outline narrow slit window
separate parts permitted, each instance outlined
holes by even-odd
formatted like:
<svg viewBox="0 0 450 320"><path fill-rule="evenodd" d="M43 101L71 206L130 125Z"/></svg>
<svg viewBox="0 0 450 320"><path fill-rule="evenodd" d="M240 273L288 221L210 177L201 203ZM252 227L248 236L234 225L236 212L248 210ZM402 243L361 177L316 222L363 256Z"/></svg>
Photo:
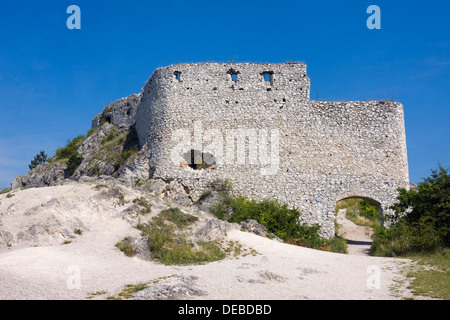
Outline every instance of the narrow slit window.
<svg viewBox="0 0 450 320"><path fill-rule="evenodd" d="M238 80L238 75L240 72L233 69L229 69L227 73L230 75L232 81L236 83Z"/></svg>
<svg viewBox="0 0 450 320"><path fill-rule="evenodd" d="M181 77L181 72L177 71L175 71L174 74L177 81L180 81Z"/></svg>

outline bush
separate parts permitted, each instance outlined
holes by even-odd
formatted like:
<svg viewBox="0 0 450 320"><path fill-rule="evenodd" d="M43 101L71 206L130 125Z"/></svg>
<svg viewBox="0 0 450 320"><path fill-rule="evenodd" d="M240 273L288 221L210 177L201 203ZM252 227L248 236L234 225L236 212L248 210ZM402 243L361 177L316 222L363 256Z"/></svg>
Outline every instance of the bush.
<svg viewBox="0 0 450 320"><path fill-rule="evenodd" d="M137 227L142 231L142 235L147 236L149 240L149 247L153 259L167 265L180 265L197 264L224 259L226 255L222 251L218 245L212 242L202 242L194 243L187 240L180 231L199 219L197 217L183 213L179 208L170 208L163 211L148 224L141 224Z"/></svg>
<svg viewBox="0 0 450 320"><path fill-rule="evenodd" d="M432 170L432 175L418 185L417 190L400 188L397 203L390 207L394 212L393 216L389 219L390 225L389 229L382 227L377 228L373 238L373 243L371 249L372 254L389 256L402 255L414 252L433 252L444 248L448 248L450 243L450 178L446 170L441 165L439 171Z"/></svg>
<svg viewBox="0 0 450 320"><path fill-rule="evenodd" d="M43 150L38 154L37 154L31 162L29 166L30 171L31 170L35 168L39 165L44 164L47 160L47 155Z"/></svg>
<svg viewBox="0 0 450 320"><path fill-rule="evenodd" d="M276 200L264 200L260 202L240 197L227 196L222 203L219 203L210 209L211 213L220 219L235 223L239 223L248 219L252 219L265 226L268 232L272 233L288 243L313 248L328 250L330 251L335 249L339 252L346 252L345 245L342 240L336 239L324 239L319 235L320 225L316 224L312 225L308 225L300 222L301 213L296 209L289 209L286 204L282 204ZM232 211L232 216L228 213ZM340 245L336 244L340 241Z"/></svg>
<svg viewBox="0 0 450 320"><path fill-rule="evenodd" d="M114 165L117 169L118 168L129 158L133 155L137 153L137 150L135 149L129 149L131 150L124 151L118 154L117 155L114 161Z"/></svg>
<svg viewBox="0 0 450 320"><path fill-rule="evenodd" d="M125 237L125 238L117 243L116 244L115 246L120 250L125 253L125 255L130 257L134 256L134 250L133 246L131 242L131 238L129 237Z"/></svg>
<svg viewBox="0 0 450 320"><path fill-rule="evenodd" d="M78 152L75 152L75 153L71 155L67 163L66 173L67 177L69 177L73 175L75 171L79 166L82 162L83 160L82 156L79 155Z"/></svg>
<svg viewBox="0 0 450 320"><path fill-rule="evenodd" d="M113 131L112 130L109 134L102 139L101 144L107 144L105 143L109 142L113 140L118 136L117 132Z"/></svg>
<svg viewBox="0 0 450 320"><path fill-rule="evenodd" d="M380 215L379 208L375 205L363 199L360 203L360 208L359 215L366 218L367 219L374 222L378 222L380 219Z"/></svg>
<svg viewBox="0 0 450 320"><path fill-rule="evenodd" d="M81 144L86 138L85 136L81 135L79 135L72 140L68 140L68 142L66 146L58 149L56 150L56 154L55 156L56 160L70 159L73 156L78 154L77 151Z"/></svg>
<svg viewBox="0 0 450 320"><path fill-rule="evenodd" d="M151 205L149 201L143 197L140 197L133 200L133 203L135 203L139 206L143 208L141 208L141 213L144 214L150 213L151 211Z"/></svg>
<svg viewBox="0 0 450 320"><path fill-rule="evenodd" d="M160 218L165 219L163 220L169 221L176 225L177 228L183 228L189 225L198 220L198 218L192 215L186 214L182 212L179 208L175 207L176 208L171 208L161 211L160 216Z"/></svg>
<svg viewBox="0 0 450 320"><path fill-rule="evenodd" d="M346 218L358 225L364 226L368 226L372 228L379 226L380 222L380 218L379 207L373 204L368 201L358 198L348 198L338 202L336 206L336 213L341 209L346 209Z"/></svg>

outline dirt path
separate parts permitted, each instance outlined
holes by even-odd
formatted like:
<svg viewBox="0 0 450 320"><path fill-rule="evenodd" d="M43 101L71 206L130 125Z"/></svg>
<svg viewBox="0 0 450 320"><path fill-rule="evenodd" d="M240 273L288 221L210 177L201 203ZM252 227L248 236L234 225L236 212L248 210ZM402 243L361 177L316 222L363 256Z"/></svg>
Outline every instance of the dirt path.
<svg viewBox="0 0 450 320"><path fill-rule="evenodd" d="M368 255L372 243L371 236L373 232L372 228L363 226L359 226L349 220L345 217L346 209L339 209L337 215L337 222L339 225L339 230L338 235L346 239L348 247L348 254L353 255Z"/></svg>

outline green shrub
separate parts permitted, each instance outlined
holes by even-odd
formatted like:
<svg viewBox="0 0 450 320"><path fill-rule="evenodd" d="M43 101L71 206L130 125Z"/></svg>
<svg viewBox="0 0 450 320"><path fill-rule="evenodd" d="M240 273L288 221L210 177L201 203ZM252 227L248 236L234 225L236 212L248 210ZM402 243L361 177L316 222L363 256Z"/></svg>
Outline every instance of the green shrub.
<svg viewBox="0 0 450 320"><path fill-rule="evenodd" d="M139 206L142 207L141 212L142 214L146 214L151 212L151 206L150 202L143 197L140 197L133 200L133 203L135 203Z"/></svg>
<svg viewBox="0 0 450 320"><path fill-rule="evenodd" d="M160 216L160 218L165 219L163 220L169 221L176 225L177 228L183 228L189 225L198 220L198 218L194 216L187 214L183 213L179 208L175 207L176 208L171 208L161 211Z"/></svg>
<svg viewBox="0 0 450 320"><path fill-rule="evenodd" d="M68 142L66 146L58 149L56 151L55 159L57 160L70 159L72 156L77 154L77 150L80 146L82 142L86 139L86 137L82 135L80 135L71 140L68 140Z"/></svg>
<svg viewBox="0 0 450 320"><path fill-rule="evenodd" d="M125 237L125 238L118 242L115 246L125 253L125 255L130 257L134 256L134 250L133 246L131 242L131 238L129 237Z"/></svg>
<svg viewBox="0 0 450 320"><path fill-rule="evenodd" d="M116 158L115 156L114 165L117 169L118 168L129 158L133 155L137 153L137 150L135 149L131 149L117 154Z"/></svg>
<svg viewBox="0 0 450 320"><path fill-rule="evenodd" d="M339 253L347 253L348 251L348 247L347 242L344 238L337 236L334 237L326 240L325 245L329 250L326 251L329 251Z"/></svg>
<svg viewBox="0 0 450 320"><path fill-rule="evenodd" d="M109 134L102 139L101 144L107 144L105 143L109 142L113 140L118 136L117 132L113 131L112 130Z"/></svg>
<svg viewBox="0 0 450 320"><path fill-rule="evenodd" d="M73 175L75 171L79 166L82 162L83 160L82 156L78 154L78 152L72 154L69 159L67 163L67 167L66 172L67 177L69 177Z"/></svg>
<svg viewBox="0 0 450 320"><path fill-rule="evenodd" d="M86 136L86 138L91 136L96 130L96 128L90 128L87 133Z"/></svg>
<svg viewBox="0 0 450 320"><path fill-rule="evenodd" d="M371 253L375 255L390 256L404 255L414 252L433 252L449 247L450 241L450 178L446 170L441 166L439 172L432 169L432 175L422 182L418 184L417 190L412 189L408 190L401 188L399 189L398 202L390 207L395 213L387 219L390 224L389 228L381 227L377 228L373 236L373 243L371 249Z"/></svg>
<svg viewBox="0 0 450 320"><path fill-rule="evenodd" d="M380 220L380 215L379 208L375 205L365 200L360 201L360 206L359 215L371 221L372 221L376 222Z"/></svg>
<svg viewBox="0 0 450 320"><path fill-rule="evenodd" d="M331 250L331 244L327 244L327 239L322 238L319 234L320 228L319 224L309 225L300 222L301 213L296 209L289 209L286 204L282 204L276 200L264 200L259 202L255 200L251 200L241 197L237 197L227 196L222 203L218 203L210 209L210 212L218 218L226 221L237 223L250 219L252 219L265 226L268 232L277 236L288 243L314 248L327 250ZM329 240L332 242L341 242L340 247L345 247L341 240ZM333 247L342 252L338 245L333 245ZM233 214L228 214L231 210Z"/></svg>
<svg viewBox="0 0 450 320"><path fill-rule="evenodd" d="M202 242L194 243L186 239L181 231L199 218L183 213L177 208L172 208L164 210L148 224L141 224L137 227L141 230L142 235L149 237L149 248L153 259L167 265L182 265L197 264L220 260L226 256L218 245L212 242Z"/></svg>
<svg viewBox="0 0 450 320"><path fill-rule="evenodd" d="M346 209L346 218L358 225L363 226L368 226L374 228L380 225L380 218L379 207L365 200L358 198L350 198L339 201L336 206L336 213L341 209Z"/></svg>

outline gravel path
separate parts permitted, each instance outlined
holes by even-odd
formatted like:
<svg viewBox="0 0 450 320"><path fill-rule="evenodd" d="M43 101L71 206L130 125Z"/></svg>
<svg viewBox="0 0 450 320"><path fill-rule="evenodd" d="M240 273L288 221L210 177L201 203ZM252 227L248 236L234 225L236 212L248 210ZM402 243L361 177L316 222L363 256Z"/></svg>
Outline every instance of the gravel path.
<svg viewBox="0 0 450 320"><path fill-rule="evenodd" d="M359 226L349 220L345 217L346 209L339 209L337 215L337 222L339 226L339 230L338 235L346 239L348 247L348 254L353 255L363 255L368 256L369 254L370 247L372 243L371 236L373 232L372 228L363 226Z"/></svg>

